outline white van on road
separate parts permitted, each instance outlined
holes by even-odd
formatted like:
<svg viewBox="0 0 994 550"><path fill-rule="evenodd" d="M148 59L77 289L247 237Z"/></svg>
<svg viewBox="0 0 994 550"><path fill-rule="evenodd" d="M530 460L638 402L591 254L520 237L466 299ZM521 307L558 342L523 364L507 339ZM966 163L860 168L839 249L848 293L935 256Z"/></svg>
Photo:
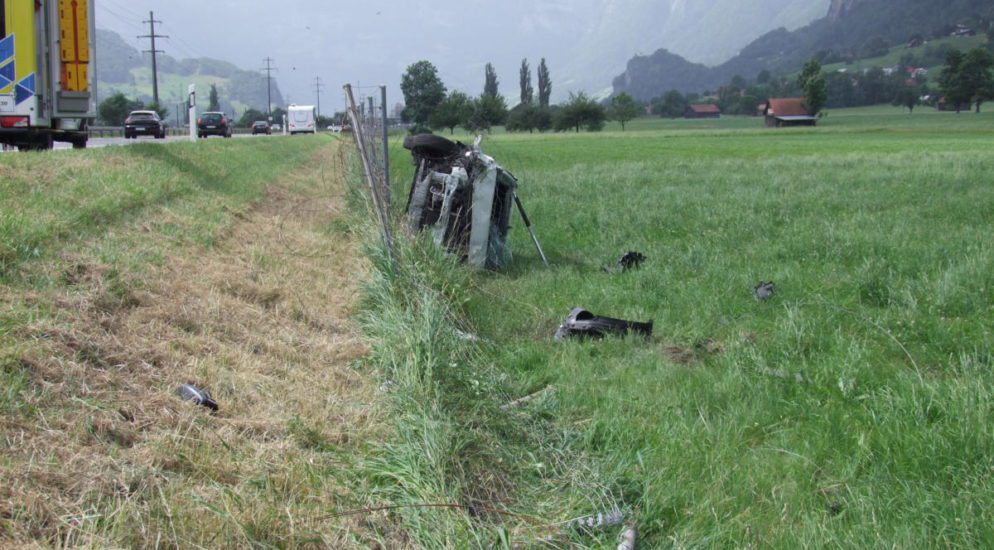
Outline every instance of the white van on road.
<svg viewBox="0 0 994 550"><path fill-rule="evenodd" d="M308 133L317 134L316 108L312 105L292 105L288 106L287 117L287 124L289 135L300 133Z"/></svg>

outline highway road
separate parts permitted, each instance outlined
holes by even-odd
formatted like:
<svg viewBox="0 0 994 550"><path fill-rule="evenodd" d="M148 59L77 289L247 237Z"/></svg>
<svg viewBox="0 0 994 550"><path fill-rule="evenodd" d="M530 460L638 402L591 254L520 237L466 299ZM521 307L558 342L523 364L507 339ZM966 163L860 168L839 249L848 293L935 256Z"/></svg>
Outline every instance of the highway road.
<svg viewBox="0 0 994 550"><path fill-rule="evenodd" d="M87 148L100 148L112 146L125 146L137 143L163 143L189 141L189 136L169 136L164 140L157 140L149 136L142 136L135 139L126 139L122 137L92 138L88 141ZM281 137L283 134L274 134L271 136L260 135L254 136L250 134L235 134L232 138L255 138L259 139ZM72 149L71 144L60 142L55 142L54 150L68 150ZM206 139L224 139L224 138L213 136ZM0 150L0 153L8 151Z"/></svg>
<svg viewBox="0 0 994 550"><path fill-rule="evenodd" d="M164 140L157 140L149 136L141 136L134 139L126 139L122 137L106 138L92 138L88 141L87 148L99 148L111 146L123 146L138 143L163 143L189 141L189 136L183 136L169 136ZM271 136L260 135L254 136L250 134L235 134L232 138L255 138L278 137L279 133ZM71 144L58 142L54 145L56 150L71 149ZM224 139L224 138L213 136L205 139Z"/></svg>

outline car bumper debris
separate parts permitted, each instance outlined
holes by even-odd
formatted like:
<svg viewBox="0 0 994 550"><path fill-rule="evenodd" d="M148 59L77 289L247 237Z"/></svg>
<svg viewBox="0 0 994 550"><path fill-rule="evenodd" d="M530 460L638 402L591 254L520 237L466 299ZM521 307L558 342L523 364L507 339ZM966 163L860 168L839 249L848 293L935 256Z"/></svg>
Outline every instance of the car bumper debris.
<svg viewBox="0 0 994 550"><path fill-rule="evenodd" d="M554 339L560 342L572 337L591 338L599 338L609 335L616 335L637 334L647 338L651 337L653 329L653 321L639 322L596 316L592 313L582 308L574 308L555 332Z"/></svg>

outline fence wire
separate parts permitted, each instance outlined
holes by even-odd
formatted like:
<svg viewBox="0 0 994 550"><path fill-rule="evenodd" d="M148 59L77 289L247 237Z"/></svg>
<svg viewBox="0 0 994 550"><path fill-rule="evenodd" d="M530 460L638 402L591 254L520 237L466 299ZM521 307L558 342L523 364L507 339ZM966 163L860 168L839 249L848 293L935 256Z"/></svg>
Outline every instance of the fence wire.
<svg viewBox="0 0 994 550"><path fill-rule="evenodd" d="M392 267L396 272L397 264L390 224L390 204L391 198L389 160L389 122L385 87L377 88L378 94L372 94L356 98L352 85L345 85L346 106L348 120L364 172L364 178L369 186L371 198L379 220L387 253Z"/></svg>

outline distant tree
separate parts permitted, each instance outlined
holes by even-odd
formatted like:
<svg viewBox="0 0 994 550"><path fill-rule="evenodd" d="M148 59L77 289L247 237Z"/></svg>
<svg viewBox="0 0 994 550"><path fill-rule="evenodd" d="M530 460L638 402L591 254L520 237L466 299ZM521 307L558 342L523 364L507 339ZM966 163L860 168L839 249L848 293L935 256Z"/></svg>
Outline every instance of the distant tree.
<svg viewBox="0 0 994 550"><path fill-rule="evenodd" d="M473 112L473 104L471 99L464 93L457 91L452 91L442 102L433 113L430 119L431 126L435 128L448 128L452 134L455 127L464 125Z"/></svg>
<svg viewBox="0 0 994 550"><path fill-rule="evenodd" d="M678 90L671 90L652 103L652 113L665 118L677 118L683 115L689 104L688 100Z"/></svg>
<svg viewBox="0 0 994 550"><path fill-rule="evenodd" d="M219 111L220 107L219 96L216 84L211 83L209 93L209 100L208 111Z"/></svg>
<svg viewBox="0 0 994 550"><path fill-rule="evenodd" d="M550 108L550 101L552 90L552 83L549 70L547 66L545 58L542 58L537 71L537 78L539 102L540 107L546 108Z"/></svg>
<svg viewBox="0 0 994 550"><path fill-rule="evenodd" d="M499 95L499 81L495 69L491 63L487 63L485 67L485 82L483 95L494 97Z"/></svg>
<svg viewBox="0 0 994 550"><path fill-rule="evenodd" d="M994 56L984 48L979 47L967 52L961 67L965 87L971 91L970 99L975 103L976 113L980 113L982 104L988 100L994 98L994 77L990 71L994 65Z"/></svg>
<svg viewBox="0 0 994 550"><path fill-rule="evenodd" d="M952 50L947 53L946 64L939 77L939 88L945 97L946 103L955 105L956 112L960 113L963 105L969 103L973 97L974 93L966 79L964 70L965 56L960 50Z"/></svg>
<svg viewBox="0 0 994 550"><path fill-rule="evenodd" d="M267 120L267 115L266 113L253 108L248 108L238 120L238 126L245 127L251 126L253 122L261 120Z"/></svg>
<svg viewBox="0 0 994 550"><path fill-rule="evenodd" d="M602 131L607 115L605 109L598 103L590 98L585 93L581 92L577 94L570 93L570 99L560 107L556 114L554 125L556 131L563 131L574 130L578 133L582 127L590 131Z"/></svg>
<svg viewBox="0 0 994 550"><path fill-rule="evenodd" d="M920 104L920 99L921 95L919 86L906 85L899 88L892 102L894 106L904 107L909 109L909 114L912 114L915 107Z"/></svg>
<svg viewBox="0 0 994 550"><path fill-rule="evenodd" d="M111 126L122 126L129 113L134 110L140 110L144 105L139 101L129 99L122 93L119 92L112 95L100 103L98 110L99 117L104 124Z"/></svg>
<svg viewBox="0 0 994 550"><path fill-rule="evenodd" d="M797 83L803 92L805 97L804 102L806 108L811 115L817 115L822 109L826 103L827 97L825 78L822 72L821 66L816 60L811 60L806 63L799 76Z"/></svg>
<svg viewBox="0 0 994 550"><path fill-rule="evenodd" d="M521 67L519 71L520 93L520 103L524 105L529 105L533 103L534 99L534 89L532 85L530 67L527 59L522 59Z"/></svg>
<svg viewBox="0 0 994 550"><path fill-rule="evenodd" d="M853 79L850 75L846 73L833 72L826 75L826 88L827 98L826 105L833 107L850 107L856 105L856 91Z"/></svg>
<svg viewBox="0 0 994 550"><path fill-rule="evenodd" d="M527 131L530 133L538 128L538 116L541 108L529 103L521 103L509 111L506 123L506 129L510 132L522 132Z"/></svg>
<svg viewBox="0 0 994 550"><path fill-rule="evenodd" d="M772 76L769 70L764 69L757 75L756 80L757 83L763 85L767 84L772 80Z"/></svg>
<svg viewBox="0 0 994 550"><path fill-rule="evenodd" d="M887 40L881 37L874 37L867 41L862 48L861 57L866 58L872 58L881 56L887 54L889 51L889 44Z"/></svg>
<svg viewBox="0 0 994 550"><path fill-rule="evenodd" d="M402 77L401 86L406 106L405 110L406 116L418 126L424 126L428 124L433 113L446 97L446 88L439 77L436 67L428 61L422 60L409 66Z"/></svg>
<svg viewBox="0 0 994 550"><path fill-rule="evenodd" d="M748 85L746 79L740 75L735 75L732 79L730 83L730 87L737 90L744 90Z"/></svg>
<svg viewBox="0 0 994 550"><path fill-rule="evenodd" d="M146 110L154 111L164 120L168 119L169 113L169 108L166 106L161 106L154 101L143 107L140 107Z"/></svg>
<svg viewBox="0 0 994 550"><path fill-rule="evenodd" d="M552 109L548 107L542 107L540 106L536 108L535 115L535 125L537 130L544 132L552 129L554 117Z"/></svg>
<svg viewBox="0 0 994 550"><path fill-rule="evenodd" d="M500 95L491 95L483 94L473 102L473 109L472 114L468 119L465 127L470 131L485 131L489 132L493 127L503 124L507 118L507 109L506 100Z"/></svg>
<svg viewBox="0 0 994 550"><path fill-rule="evenodd" d="M623 132L625 131L627 122L637 117L641 114L642 110L641 106L628 94L624 92L611 98L609 113L610 118L617 121L621 124Z"/></svg>

